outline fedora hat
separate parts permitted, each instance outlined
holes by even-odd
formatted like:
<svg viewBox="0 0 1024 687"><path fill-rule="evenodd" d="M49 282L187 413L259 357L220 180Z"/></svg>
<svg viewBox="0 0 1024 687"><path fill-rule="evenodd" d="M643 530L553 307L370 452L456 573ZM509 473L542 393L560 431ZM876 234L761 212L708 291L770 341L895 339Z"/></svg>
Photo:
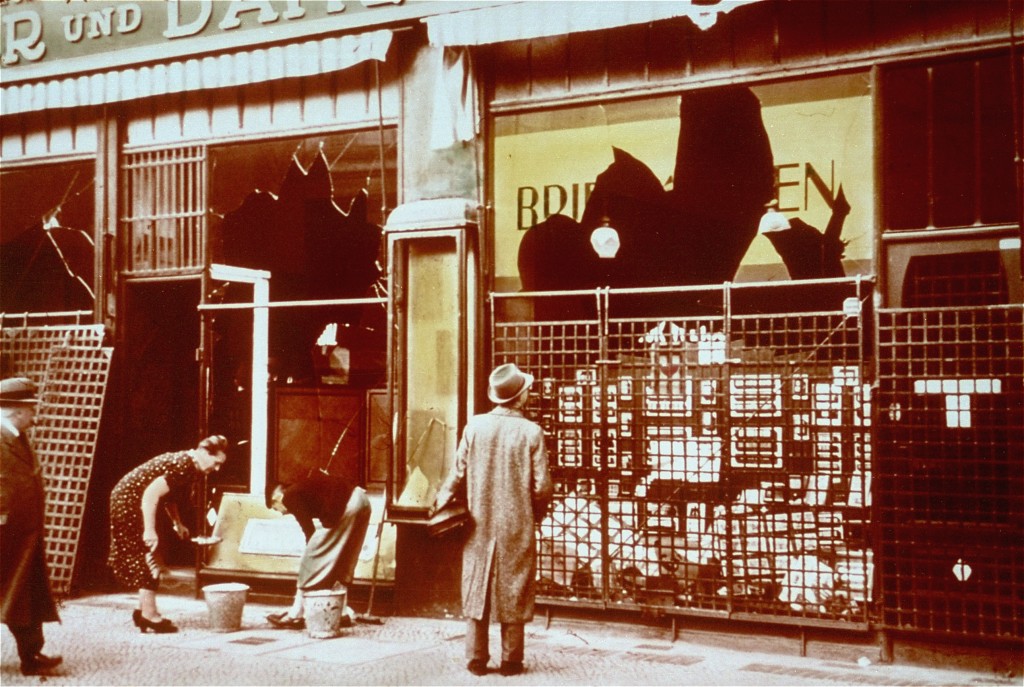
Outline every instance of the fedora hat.
<svg viewBox="0 0 1024 687"><path fill-rule="evenodd" d="M37 393L37 385L29 379L24 377L5 378L0 383L0 403L5 405L12 404L26 404L38 402Z"/></svg>
<svg viewBox="0 0 1024 687"><path fill-rule="evenodd" d="M514 400L530 387L534 381L533 376L520 370L515 363L507 363L497 367L490 373L489 380L488 397L493 402L500 405L506 404Z"/></svg>

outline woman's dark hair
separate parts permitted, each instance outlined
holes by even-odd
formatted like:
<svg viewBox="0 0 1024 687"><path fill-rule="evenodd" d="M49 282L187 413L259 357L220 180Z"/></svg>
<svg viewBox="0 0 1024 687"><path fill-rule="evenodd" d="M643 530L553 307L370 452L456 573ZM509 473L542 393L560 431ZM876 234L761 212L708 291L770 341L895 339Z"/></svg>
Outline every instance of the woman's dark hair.
<svg viewBox="0 0 1024 687"><path fill-rule="evenodd" d="M222 452L226 454L228 446L228 441L223 435L211 435L201 441L198 445L199 448L203 449L212 454L220 453Z"/></svg>

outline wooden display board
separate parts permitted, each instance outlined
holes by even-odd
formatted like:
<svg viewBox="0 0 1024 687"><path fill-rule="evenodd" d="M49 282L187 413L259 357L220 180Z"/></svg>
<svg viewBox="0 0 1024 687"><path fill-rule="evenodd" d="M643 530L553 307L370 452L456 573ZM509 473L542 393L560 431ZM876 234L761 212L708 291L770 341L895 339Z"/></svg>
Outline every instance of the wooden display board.
<svg viewBox="0 0 1024 687"><path fill-rule="evenodd" d="M357 484L365 484L366 446L365 392L360 389L322 387L318 388L279 387L273 391L273 460L268 481L276 483L291 483L304 478L318 470L348 479Z"/></svg>
<svg viewBox="0 0 1024 687"><path fill-rule="evenodd" d="M305 543L301 528L291 515L284 516L266 508L263 497L247 494L225 493L221 501L213 534L222 539L219 543L210 547L207 556L206 569L227 573L237 573L239 577L270 575L291 576L297 574ZM377 526L384 514L384 498L382 493L368 493L372 512L354 574L355 582L372 581L375 568L377 581L388 583L395 579L395 525ZM373 556L379 556L375 566Z"/></svg>

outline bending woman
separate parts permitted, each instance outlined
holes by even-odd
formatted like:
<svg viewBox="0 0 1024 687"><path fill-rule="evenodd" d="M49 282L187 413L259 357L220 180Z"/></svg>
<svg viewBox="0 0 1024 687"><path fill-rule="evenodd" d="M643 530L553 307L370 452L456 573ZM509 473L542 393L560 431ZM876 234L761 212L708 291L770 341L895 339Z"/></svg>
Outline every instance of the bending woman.
<svg viewBox="0 0 1024 687"><path fill-rule="evenodd" d="M190 487L199 476L218 471L226 459L227 440L223 436L215 435L202 440L195 449L159 455L138 466L123 477L113 489L110 499L110 518L111 536L108 563L118 581L129 588L138 590L140 607L133 612L133 622L143 632L169 633L177 631L177 627L168 619L161 616L157 608L156 593L159 583L159 568L153 555L159 543L156 522L158 503L171 491ZM170 504L167 511L180 538L187 538L190 532L181 522L176 506Z"/></svg>

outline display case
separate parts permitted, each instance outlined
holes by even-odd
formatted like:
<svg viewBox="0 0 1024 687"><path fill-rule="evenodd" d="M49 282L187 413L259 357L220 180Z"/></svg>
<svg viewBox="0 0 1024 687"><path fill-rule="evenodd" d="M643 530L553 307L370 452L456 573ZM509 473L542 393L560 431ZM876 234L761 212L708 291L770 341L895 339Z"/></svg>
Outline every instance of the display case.
<svg viewBox="0 0 1024 687"><path fill-rule="evenodd" d="M393 446L389 493L389 516L392 521L426 522L428 511L442 482L453 467L459 430L473 411L473 397L479 303L475 290L477 253L475 212L468 201L448 199L418 202L402 206L392 213L386 230L391 290L389 305L389 347Z"/></svg>

